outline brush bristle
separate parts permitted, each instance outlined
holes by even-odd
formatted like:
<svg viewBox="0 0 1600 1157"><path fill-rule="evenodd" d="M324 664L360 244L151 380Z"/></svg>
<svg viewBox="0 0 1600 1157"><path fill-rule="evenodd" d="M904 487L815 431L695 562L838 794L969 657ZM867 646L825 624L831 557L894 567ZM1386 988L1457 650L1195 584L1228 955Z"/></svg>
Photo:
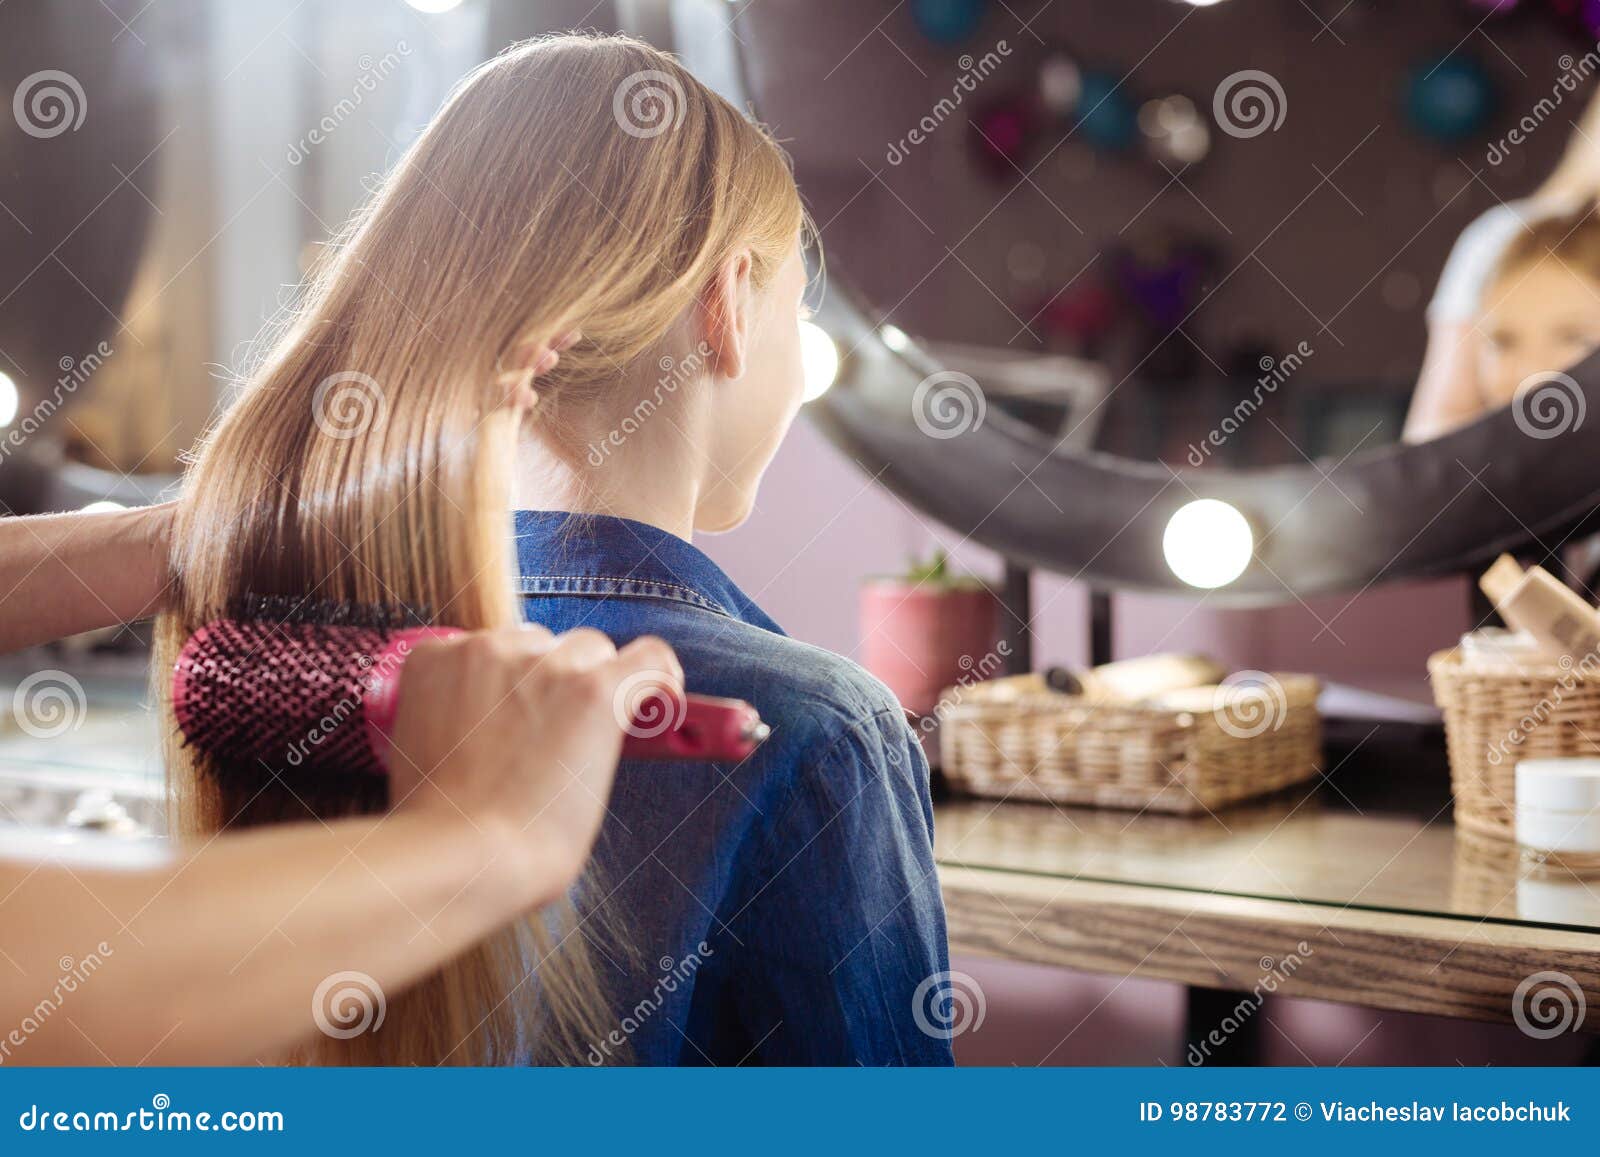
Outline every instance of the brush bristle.
<svg viewBox="0 0 1600 1157"><path fill-rule="evenodd" d="M256 621L277 624L305 624L361 628L388 631L428 625L432 620L432 609L425 606L417 607L402 603L371 604L291 595L265 595L248 593L229 601L227 617L240 622Z"/></svg>
<svg viewBox="0 0 1600 1157"><path fill-rule="evenodd" d="M272 772L295 770L384 774L384 768L371 749L364 719L364 702L374 683L375 665L394 632L385 628L286 620L271 616L218 620L197 631L184 646L177 661L173 687L173 708L186 742L227 766L263 767Z"/></svg>

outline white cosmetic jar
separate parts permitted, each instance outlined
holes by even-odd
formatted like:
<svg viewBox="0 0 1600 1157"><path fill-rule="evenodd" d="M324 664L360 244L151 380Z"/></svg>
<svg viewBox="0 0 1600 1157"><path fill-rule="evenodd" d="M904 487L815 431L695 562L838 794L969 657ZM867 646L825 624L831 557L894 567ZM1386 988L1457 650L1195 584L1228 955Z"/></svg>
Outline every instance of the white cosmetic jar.
<svg viewBox="0 0 1600 1157"><path fill-rule="evenodd" d="M1600 757L1536 758L1519 762L1515 772L1515 833L1525 858L1540 862L1552 860L1575 867L1600 867Z"/></svg>

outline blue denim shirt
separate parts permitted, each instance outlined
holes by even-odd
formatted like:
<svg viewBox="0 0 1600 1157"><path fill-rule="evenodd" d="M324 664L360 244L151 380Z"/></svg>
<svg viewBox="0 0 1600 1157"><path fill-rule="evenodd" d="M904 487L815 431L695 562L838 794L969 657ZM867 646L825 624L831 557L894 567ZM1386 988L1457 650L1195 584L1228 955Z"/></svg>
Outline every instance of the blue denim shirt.
<svg viewBox="0 0 1600 1157"><path fill-rule="evenodd" d="M643 633L661 636L677 650L690 692L745 699L773 729L765 744L739 765L623 761L595 856L597 872L577 897L581 917L604 904L603 923L622 930L632 950L596 952L616 1009L617 1033L590 1054L593 1064L609 1060L620 1037L641 1064L951 1064L950 1043L914 1004L920 985L948 967L944 912L932 854L932 815L926 762L897 702L882 684L841 656L790 639L703 552L660 528L611 517L520 511L514 516L525 617L558 632L588 625L623 643Z"/></svg>

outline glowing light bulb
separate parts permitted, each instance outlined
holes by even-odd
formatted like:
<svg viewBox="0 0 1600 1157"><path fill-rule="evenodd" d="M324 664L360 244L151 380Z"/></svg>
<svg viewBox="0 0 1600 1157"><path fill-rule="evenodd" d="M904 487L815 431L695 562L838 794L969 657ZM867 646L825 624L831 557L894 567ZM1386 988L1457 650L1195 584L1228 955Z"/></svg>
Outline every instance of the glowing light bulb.
<svg viewBox="0 0 1600 1157"><path fill-rule="evenodd" d="M808 402L816 400L829 390L837 378L840 365L840 354L837 344L821 327L810 321L801 321L800 326L801 352L804 375L803 401Z"/></svg>
<svg viewBox="0 0 1600 1157"><path fill-rule="evenodd" d="M97 513L119 511L129 509L124 505L115 501L103 500L90 503L81 508L83 513Z"/></svg>
<svg viewBox="0 0 1600 1157"><path fill-rule="evenodd" d="M1229 503L1215 499L1200 499L1186 504L1174 513L1166 525L1162 542L1164 557L1173 574L1184 583L1200 589L1215 589L1231 583L1241 575L1250 563L1254 548L1253 531L1243 514Z"/></svg>
<svg viewBox="0 0 1600 1157"><path fill-rule="evenodd" d="M910 346L910 340L907 334L898 327L891 324L885 324L879 328L879 337L887 348L895 352L902 352Z"/></svg>
<svg viewBox="0 0 1600 1157"><path fill-rule="evenodd" d="M12 378L0 371L0 428L5 428L13 422L17 414L20 404L20 394Z"/></svg>

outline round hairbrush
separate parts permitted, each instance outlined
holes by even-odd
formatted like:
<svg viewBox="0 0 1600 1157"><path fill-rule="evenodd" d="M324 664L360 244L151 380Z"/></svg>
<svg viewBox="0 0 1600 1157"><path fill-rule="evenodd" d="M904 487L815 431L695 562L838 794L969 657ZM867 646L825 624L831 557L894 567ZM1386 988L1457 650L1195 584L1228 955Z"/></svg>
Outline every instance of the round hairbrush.
<svg viewBox="0 0 1600 1157"><path fill-rule="evenodd" d="M173 714L187 743L224 763L386 775L385 754L398 711L400 686L406 659L419 642L459 635L460 629L419 624L415 615L336 604L257 599L242 605L242 613L208 623L189 637L176 660L172 685ZM738 761L748 756L770 734L753 707L743 701L691 695L670 704L635 687L618 709L627 713L623 757L644 760Z"/></svg>

